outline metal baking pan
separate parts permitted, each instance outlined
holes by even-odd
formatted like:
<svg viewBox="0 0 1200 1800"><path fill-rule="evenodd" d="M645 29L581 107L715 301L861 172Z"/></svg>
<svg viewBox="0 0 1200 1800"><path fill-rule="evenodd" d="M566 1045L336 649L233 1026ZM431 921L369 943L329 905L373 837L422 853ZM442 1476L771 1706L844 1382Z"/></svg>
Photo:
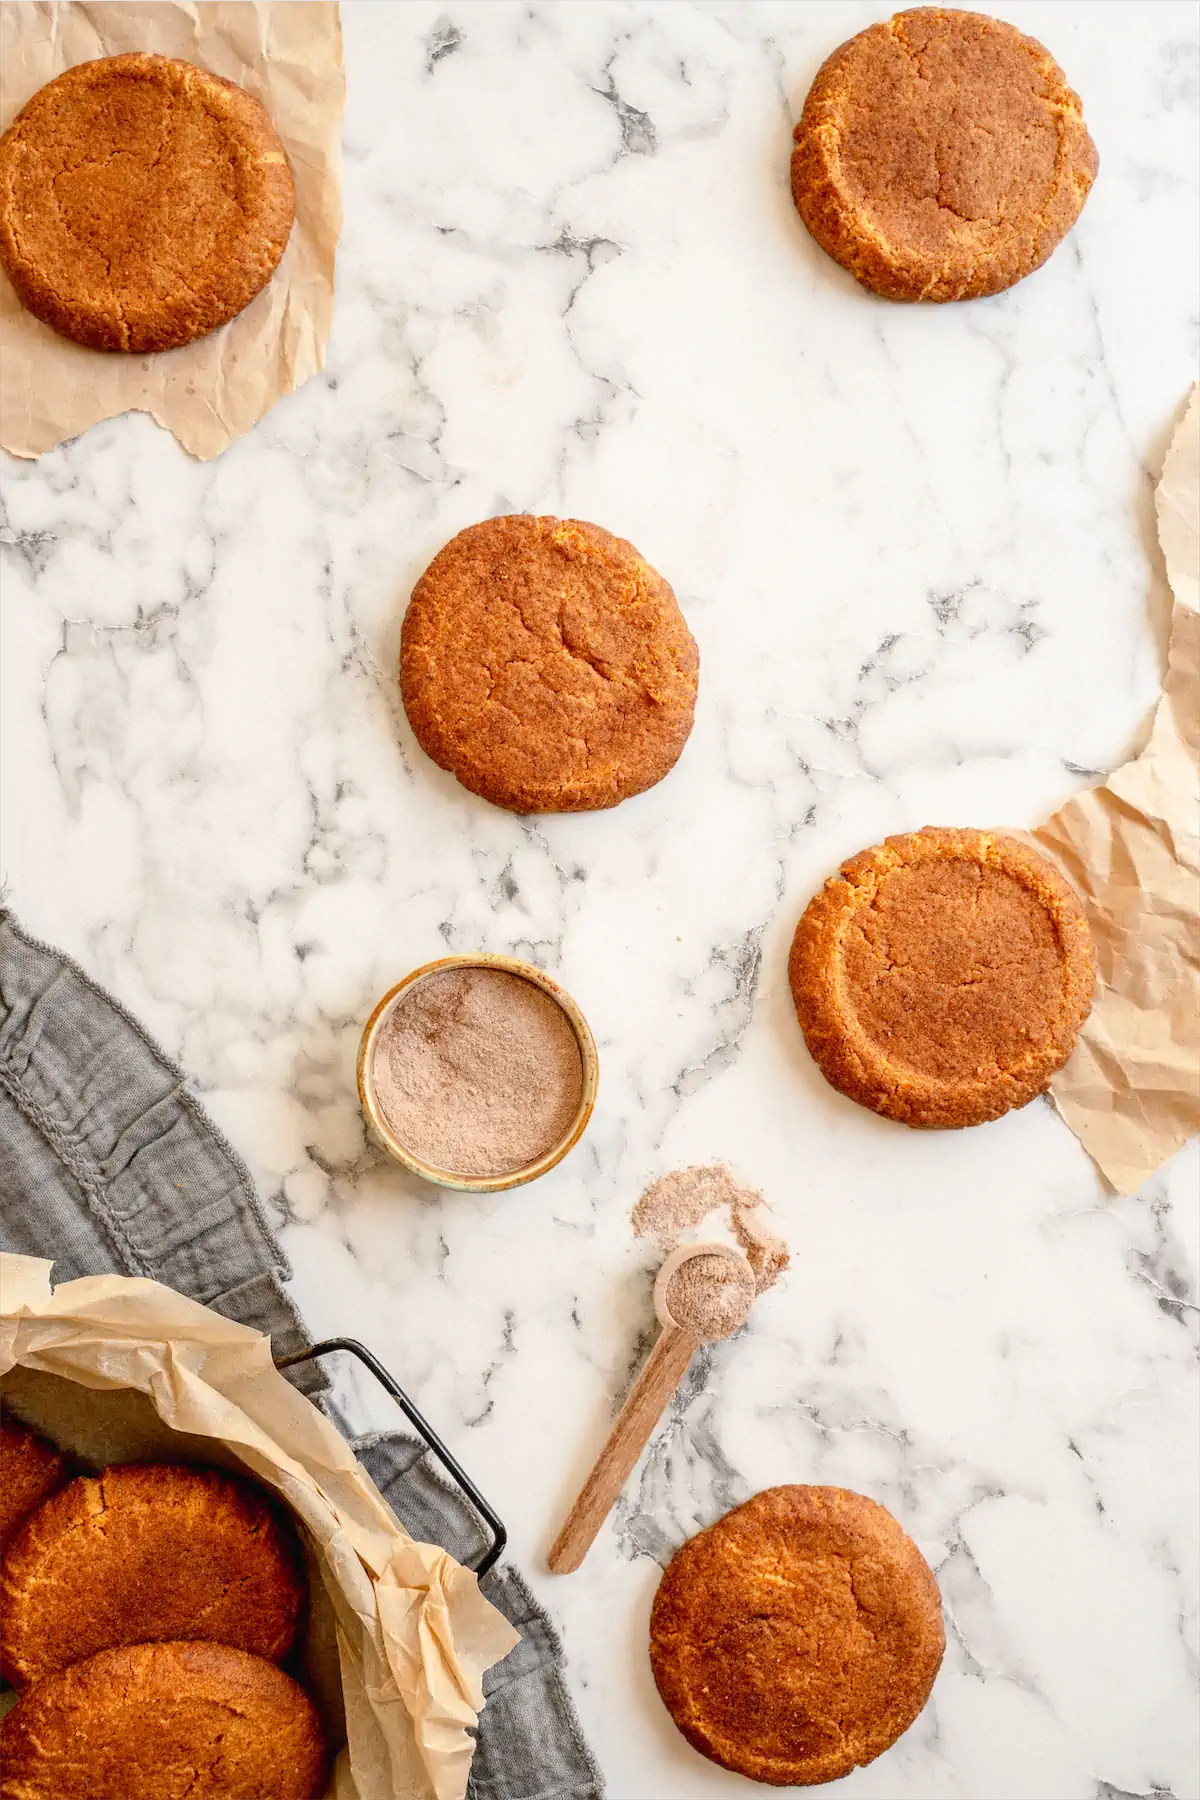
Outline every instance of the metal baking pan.
<svg viewBox="0 0 1200 1800"><path fill-rule="evenodd" d="M507 1545L507 1530L500 1518L413 1402L376 1357L359 1341L346 1338L333 1338L316 1343L306 1350L276 1359L276 1367L282 1369L300 1366L338 1351L348 1352L367 1368L397 1404L428 1448L466 1496L486 1527L492 1543L479 1560L469 1567L480 1579L495 1566Z"/></svg>

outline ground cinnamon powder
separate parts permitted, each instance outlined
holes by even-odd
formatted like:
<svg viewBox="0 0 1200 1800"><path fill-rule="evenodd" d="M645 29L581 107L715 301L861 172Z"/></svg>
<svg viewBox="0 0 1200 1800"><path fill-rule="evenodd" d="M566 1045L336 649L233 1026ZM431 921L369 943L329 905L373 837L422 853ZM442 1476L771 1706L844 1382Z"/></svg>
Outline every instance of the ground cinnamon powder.
<svg viewBox="0 0 1200 1800"><path fill-rule="evenodd" d="M461 967L424 976L402 995L378 1034L372 1064L375 1092L382 1115L398 1141L420 1160L450 1175L497 1176L516 1172L560 1142L577 1114L584 1083L580 1047L569 1019L552 997L526 979L497 968Z"/></svg>

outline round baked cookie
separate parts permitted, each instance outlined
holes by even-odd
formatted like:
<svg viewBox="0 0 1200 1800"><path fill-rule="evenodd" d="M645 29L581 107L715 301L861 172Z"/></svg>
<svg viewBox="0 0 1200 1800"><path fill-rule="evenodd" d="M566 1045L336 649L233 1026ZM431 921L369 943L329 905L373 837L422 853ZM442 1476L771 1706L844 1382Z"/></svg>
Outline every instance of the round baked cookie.
<svg viewBox="0 0 1200 1800"><path fill-rule="evenodd" d="M818 245L869 289L891 300L962 300L998 293L1040 267L1075 222L1098 170L1098 155L1083 123L1080 100L1045 47L1004 22L972 12L919 7L867 28L835 51L817 73L794 133L790 181L796 208Z"/></svg>
<svg viewBox="0 0 1200 1800"><path fill-rule="evenodd" d="M764 1491L685 1543L664 1572L651 1612L649 1657L660 1694L677 1727L695 1748L714 1761L752 1779L777 1786L817 1784L837 1779L879 1756L913 1723L925 1704L943 1656L944 1640L939 1591L927 1563L890 1513L863 1495L839 1488L794 1485Z"/></svg>
<svg viewBox="0 0 1200 1800"><path fill-rule="evenodd" d="M66 1460L52 1443L5 1411L0 1413L0 1549L4 1548L23 1522L65 1479Z"/></svg>
<svg viewBox="0 0 1200 1800"><path fill-rule="evenodd" d="M0 1643L5 1673L19 1686L109 1646L174 1639L214 1639L274 1660L286 1657L295 1640L306 1590L298 1539L290 1522L256 1485L215 1471L168 1464L129 1464L74 1480L32 1514L10 1545L0 1571Z"/></svg>
<svg viewBox="0 0 1200 1800"><path fill-rule="evenodd" d="M698 683L698 651L670 588L629 543L590 523L527 515L495 517L462 531L439 552L414 588L402 629L401 690L405 710L422 749L471 791L500 806L526 813L582 811L609 807L660 782L675 764L691 731Z"/></svg>
<svg viewBox="0 0 1200 1800"><path fill-rule="evenodd" d="M838 1090L876 1112L916 1127L959 1127L991 1120L1041 1094L1068 1058L1092 1003L1096 965L1087 920L1076 894L1050 863L1016 839L985 832L927 827L852 856L812 899L797 926L788 967L792 995L809 1050L827 1080Z"/></svg>
<svg viewBox="0 0 1200 1800"><path fill-rule="evenodd" d="M30 98L0 141L0 260L24 307L63 335L93 348L133 352L166 350L200 338L239 314L269 280L286 247L294 215L294 182L284 147L260 102L238 86L181 60L137 53L76 64Z"/></svg>
<svg viewBox="0 0 1200 1800"><path fill-rule="evenodd" d="M45 1677L25 1692L0 1726L0 1800L185 1800L317 1800L323 1792L328 1759L316 1710L301 1688L272 1663L230 1646L207 1642L161 1642L109 1648Z"/></svg>

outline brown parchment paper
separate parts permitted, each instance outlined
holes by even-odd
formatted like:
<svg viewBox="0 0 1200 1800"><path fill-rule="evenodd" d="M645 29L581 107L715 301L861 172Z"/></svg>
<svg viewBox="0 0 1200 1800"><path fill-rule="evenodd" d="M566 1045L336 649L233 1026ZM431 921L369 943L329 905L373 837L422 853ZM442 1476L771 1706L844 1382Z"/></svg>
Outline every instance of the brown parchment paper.
<svg viewBox="0 0 1200 1800"><path fill-rule="evenodd" d="M232 1456L285 1500L302 1523L333 1615L347 1738L334 1775L335 1800L464 1800L473 1745L469 1732L482 1708L482 1673L517 1643L517 1634L481 1594L476 1579L441 1549L409 1539L332 1425L274 1369L268 1338L148 1279L94 1276L50 1286L51 1262L0 1253L0 1375L9 1383L47 1375L109 1394L144 1395L165 1427L217 1448L216 1461ZM66 1444L91 1461L99 1460L95 1442ZM119 1461L136 1452L136 1440L113 1451Z"/></svg>
<svg viewBox="0 0 1200 1800"><path fill-rule="evenodd" d="M148 412L194 456L211 459L254 425L277 401L322 367L332 317L335 254L341 223L341 152L344 82L338 5L327 0L238 0L174 4L164 0L101 0L100 4L5 0L0 5L0 131L42 85L80 61L139 50L182 58L238 83L260 98L285 143L296 181L296 215L288 246L269 284L240 315L215 333L178 349L143 356L93 350L66 340L24 310L6 277L0 274L0 446L19 456L33 458L106 418L135 409Z"/></svg>
<svg viewBox="0 0 1200 1800"><path fill-rule="evenodd" d="M1057 861L1086 902L1099 964L1096 1001L1072 1057L1050 1086L1054 1104L1116 1193L1131 1193L1200 1127L1200 400L1195 387L1167 453L1156 495L1158 531L1173 597L1168 669L1147 747L1103 784L1077 795L1032 834Z"/></svg>

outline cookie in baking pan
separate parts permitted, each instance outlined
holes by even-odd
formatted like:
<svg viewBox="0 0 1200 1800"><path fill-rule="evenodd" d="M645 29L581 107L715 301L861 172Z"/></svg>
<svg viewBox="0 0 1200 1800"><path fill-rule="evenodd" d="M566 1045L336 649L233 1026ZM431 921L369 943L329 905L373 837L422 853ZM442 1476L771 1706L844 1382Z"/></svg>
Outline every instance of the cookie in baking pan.
<svg viewBox="0 0 1200 1800"><path fill-rule="evenodd" d="M62 1484L66 1477L67 1460L53 1444L5 1410L0 1413L0 1550L4 1547L27 1517Z"/></svg>
<svg viewBox="0 0 1200 1800"><path fill-rule="evenodd" d="M213 1470L149 1463L114 1466L70 1482L29 1517L8 1548L0 1573L0 1659L9 1678L20 1686L110 1646L173 1639L215 1639L269 1659L282 1659L293 1648L307 1591L299 1542L290 1520L257 1485Z"/></svg>
<svg viewBox="0 0 1200 1800"><path fill-rule="evenodd" d="M0 1800L166 1800L167 1795L199 1800L314 1800L325 1791L327 1754L315 1708L297 1684L272 1663L225 1644L210 1642L162 1642L109 1648L44 1677L27 1690L0 1726Z"/></svg>

